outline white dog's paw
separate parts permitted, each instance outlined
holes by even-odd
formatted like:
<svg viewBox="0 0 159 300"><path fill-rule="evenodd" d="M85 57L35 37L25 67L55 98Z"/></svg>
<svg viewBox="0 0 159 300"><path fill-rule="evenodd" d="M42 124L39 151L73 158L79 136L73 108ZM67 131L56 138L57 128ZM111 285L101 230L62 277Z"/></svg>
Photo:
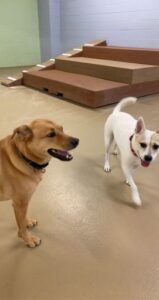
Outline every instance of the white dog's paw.
<svg viewBox="0 0 159 300"><path fill-rule="evenodd" d="M125 183L125 184L129 186L130 188L130 184L128 180L126 178Z"/></svg>
<svg viewBox="0 0 159 300"><path fill-rule="evenodd" d="M110 166L108 162L106 162L104 166L104 171L108 173L112 171L111 170Z"/></svg>
<svg viewBox="0 0 159 300"><path fill-rule="evenodd" d="M112 154L114 155L118 155L119 153L117 148L114 148Z"/></svg>
<svg viewBox="0 0 159 300"><path fill-rule="evenodd" d="M112 154L117 156L118 154L118 150L114 150L112 153Z"/></svg>
<svg viewBox="0 0 159 300"><path fill-rule="evenodd" d="M133 201L136 206L140 207L142 204L141 200L138 194L139 193L134 193L133 196Z"/></svg>
<svg viewBox="0 0 159 300"><path fill-rule="evenodd" d="M119 154L117 145L115 143L112 153L114 155L118 155Z"/></svg>
<svg viewBox="0 0 159 300"><path fill-rule="evenodd" d="M104 168L104 170L106 173L110 173L111 172L111 168Z"/></svg>

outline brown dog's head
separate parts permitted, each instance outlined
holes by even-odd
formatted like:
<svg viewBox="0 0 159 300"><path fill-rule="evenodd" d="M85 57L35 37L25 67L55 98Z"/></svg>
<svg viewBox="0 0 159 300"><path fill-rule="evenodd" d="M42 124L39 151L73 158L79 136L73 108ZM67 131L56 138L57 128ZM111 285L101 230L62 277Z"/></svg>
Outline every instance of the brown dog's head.
<svg viewBox="0 0 159 300"><path fill-rule="evenodd" d="M63 127L58 125L51 121L43 119L39 119L34 121L29 125L24 125L19 127L14 130L12 137L17 147L22 154L32 160L34 160L39 163L49 161L52 156L59 159L64 161L68 161L73 158L71 154L67 151L74 149L79 143L79 139L66 135L63 131Z"/></svg>

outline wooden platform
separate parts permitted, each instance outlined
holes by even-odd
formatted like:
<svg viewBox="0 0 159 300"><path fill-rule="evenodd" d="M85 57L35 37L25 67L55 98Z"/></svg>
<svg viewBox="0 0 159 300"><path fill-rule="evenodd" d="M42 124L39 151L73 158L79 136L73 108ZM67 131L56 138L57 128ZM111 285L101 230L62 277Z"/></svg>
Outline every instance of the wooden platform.
<svg viewBox="0 0 159 300"><path fill-rule="evenodd" d="M52 93L58 96L83 104L87 106L96 107L103 105L103 99L107 99L107 103L112 103L112 93L115 88L118 93L122 92L123 87L125 87L125 84L101 79L79 74L69 73L63 71L57 70L51 70L49 71L43 71L28 73L24 73L24 85L42 90L46 92Z"/></svg>
<svg viewBox="0 0 159 300"><path fill-rule="evenodd" d="M66 57L60 58L55 60L56 67L58 70L62 70L66 72L70 72L74 73L83 74L109 80L126 83L138 83L147 81L151 81L159 79L159 66L157 66L142 64L133 63L117 61L103 59L99 59L83 57Z"/></svg>
<svg viewBox="0 0 159 300"><path fill-rule="evenodd" d="M107 46L106 41L99 41L101 40L91 42L61 55L54 59L53 58L26 71L14 78L9 77L1 83L7 86L9 86L20 84L47 92L93 108L98 107L119 101L122 98L128 96L142 96L159 92L159 49L149 49L117 47L113 47Z"/></svg>
<svg viewBox="0 0 159 300"><path fill-rule="evenodd" d="M122 98L130 95L135 96L141 96L155 93L159 92L159 81L157 81L139 84L134 84L134 85L105 80L97 78L90 76L61 71L59 70L50 70L48 71L44 71L25 73L23 79L24 85L30 87L36 88L46 92L52 93L65 99L69 99L75 102L94 108L102 106L106 104L110 104L118 101Z"/></svg>
<svg viewBox="0 0 159 300"><path fill-rule="evenodd" d="M105 47L97 46L92 47L90 46L83 46L83 56L86 57L93 58L106 59L110 60L127 62L134 63L146 64L155 65L159 65L159 49L141 48L120 47L115 47L109 46Z"/></svg>

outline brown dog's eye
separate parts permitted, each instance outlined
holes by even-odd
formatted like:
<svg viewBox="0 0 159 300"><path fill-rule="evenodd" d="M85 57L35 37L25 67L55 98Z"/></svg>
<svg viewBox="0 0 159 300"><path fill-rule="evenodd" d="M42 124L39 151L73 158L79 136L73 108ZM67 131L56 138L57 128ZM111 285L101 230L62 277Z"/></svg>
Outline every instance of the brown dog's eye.
<svg viewBox="0 0 159 300"><path fill-rule="evenodd" d="M154 144L153 147L154 150L157 150L159 147L159 145L158 144Z"/></svg>
<svg viewBox="0 0 159 300"><path fill-rule="evenodd" d="M54 131L52 131L48 133L47 137L51 137L49 138L55 137L55 135L56 135Z"/></svg>
<svg viewBox="0 0 159 300"><path fill-rule="evenodd" d="M146 148L147 146L147 144L145 143L140 143L140 145L142 148Z"/></svg>

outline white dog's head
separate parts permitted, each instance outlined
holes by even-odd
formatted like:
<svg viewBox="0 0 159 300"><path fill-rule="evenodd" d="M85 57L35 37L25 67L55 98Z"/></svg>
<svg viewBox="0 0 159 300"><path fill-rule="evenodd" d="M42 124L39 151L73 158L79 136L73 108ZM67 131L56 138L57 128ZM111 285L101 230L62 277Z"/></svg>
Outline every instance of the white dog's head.
<svg viewBox="0 0 159 300"><path fill-rule="evenodd" d="M140 117L137 121L134 134L133 136L132 145L134 150L137 155L141 160L141 162L142 166L147 167L148 167L152 160L153 161L154 160L159 152L159 130L155 131L146 130L144 121L142 117Z"/></svg>

